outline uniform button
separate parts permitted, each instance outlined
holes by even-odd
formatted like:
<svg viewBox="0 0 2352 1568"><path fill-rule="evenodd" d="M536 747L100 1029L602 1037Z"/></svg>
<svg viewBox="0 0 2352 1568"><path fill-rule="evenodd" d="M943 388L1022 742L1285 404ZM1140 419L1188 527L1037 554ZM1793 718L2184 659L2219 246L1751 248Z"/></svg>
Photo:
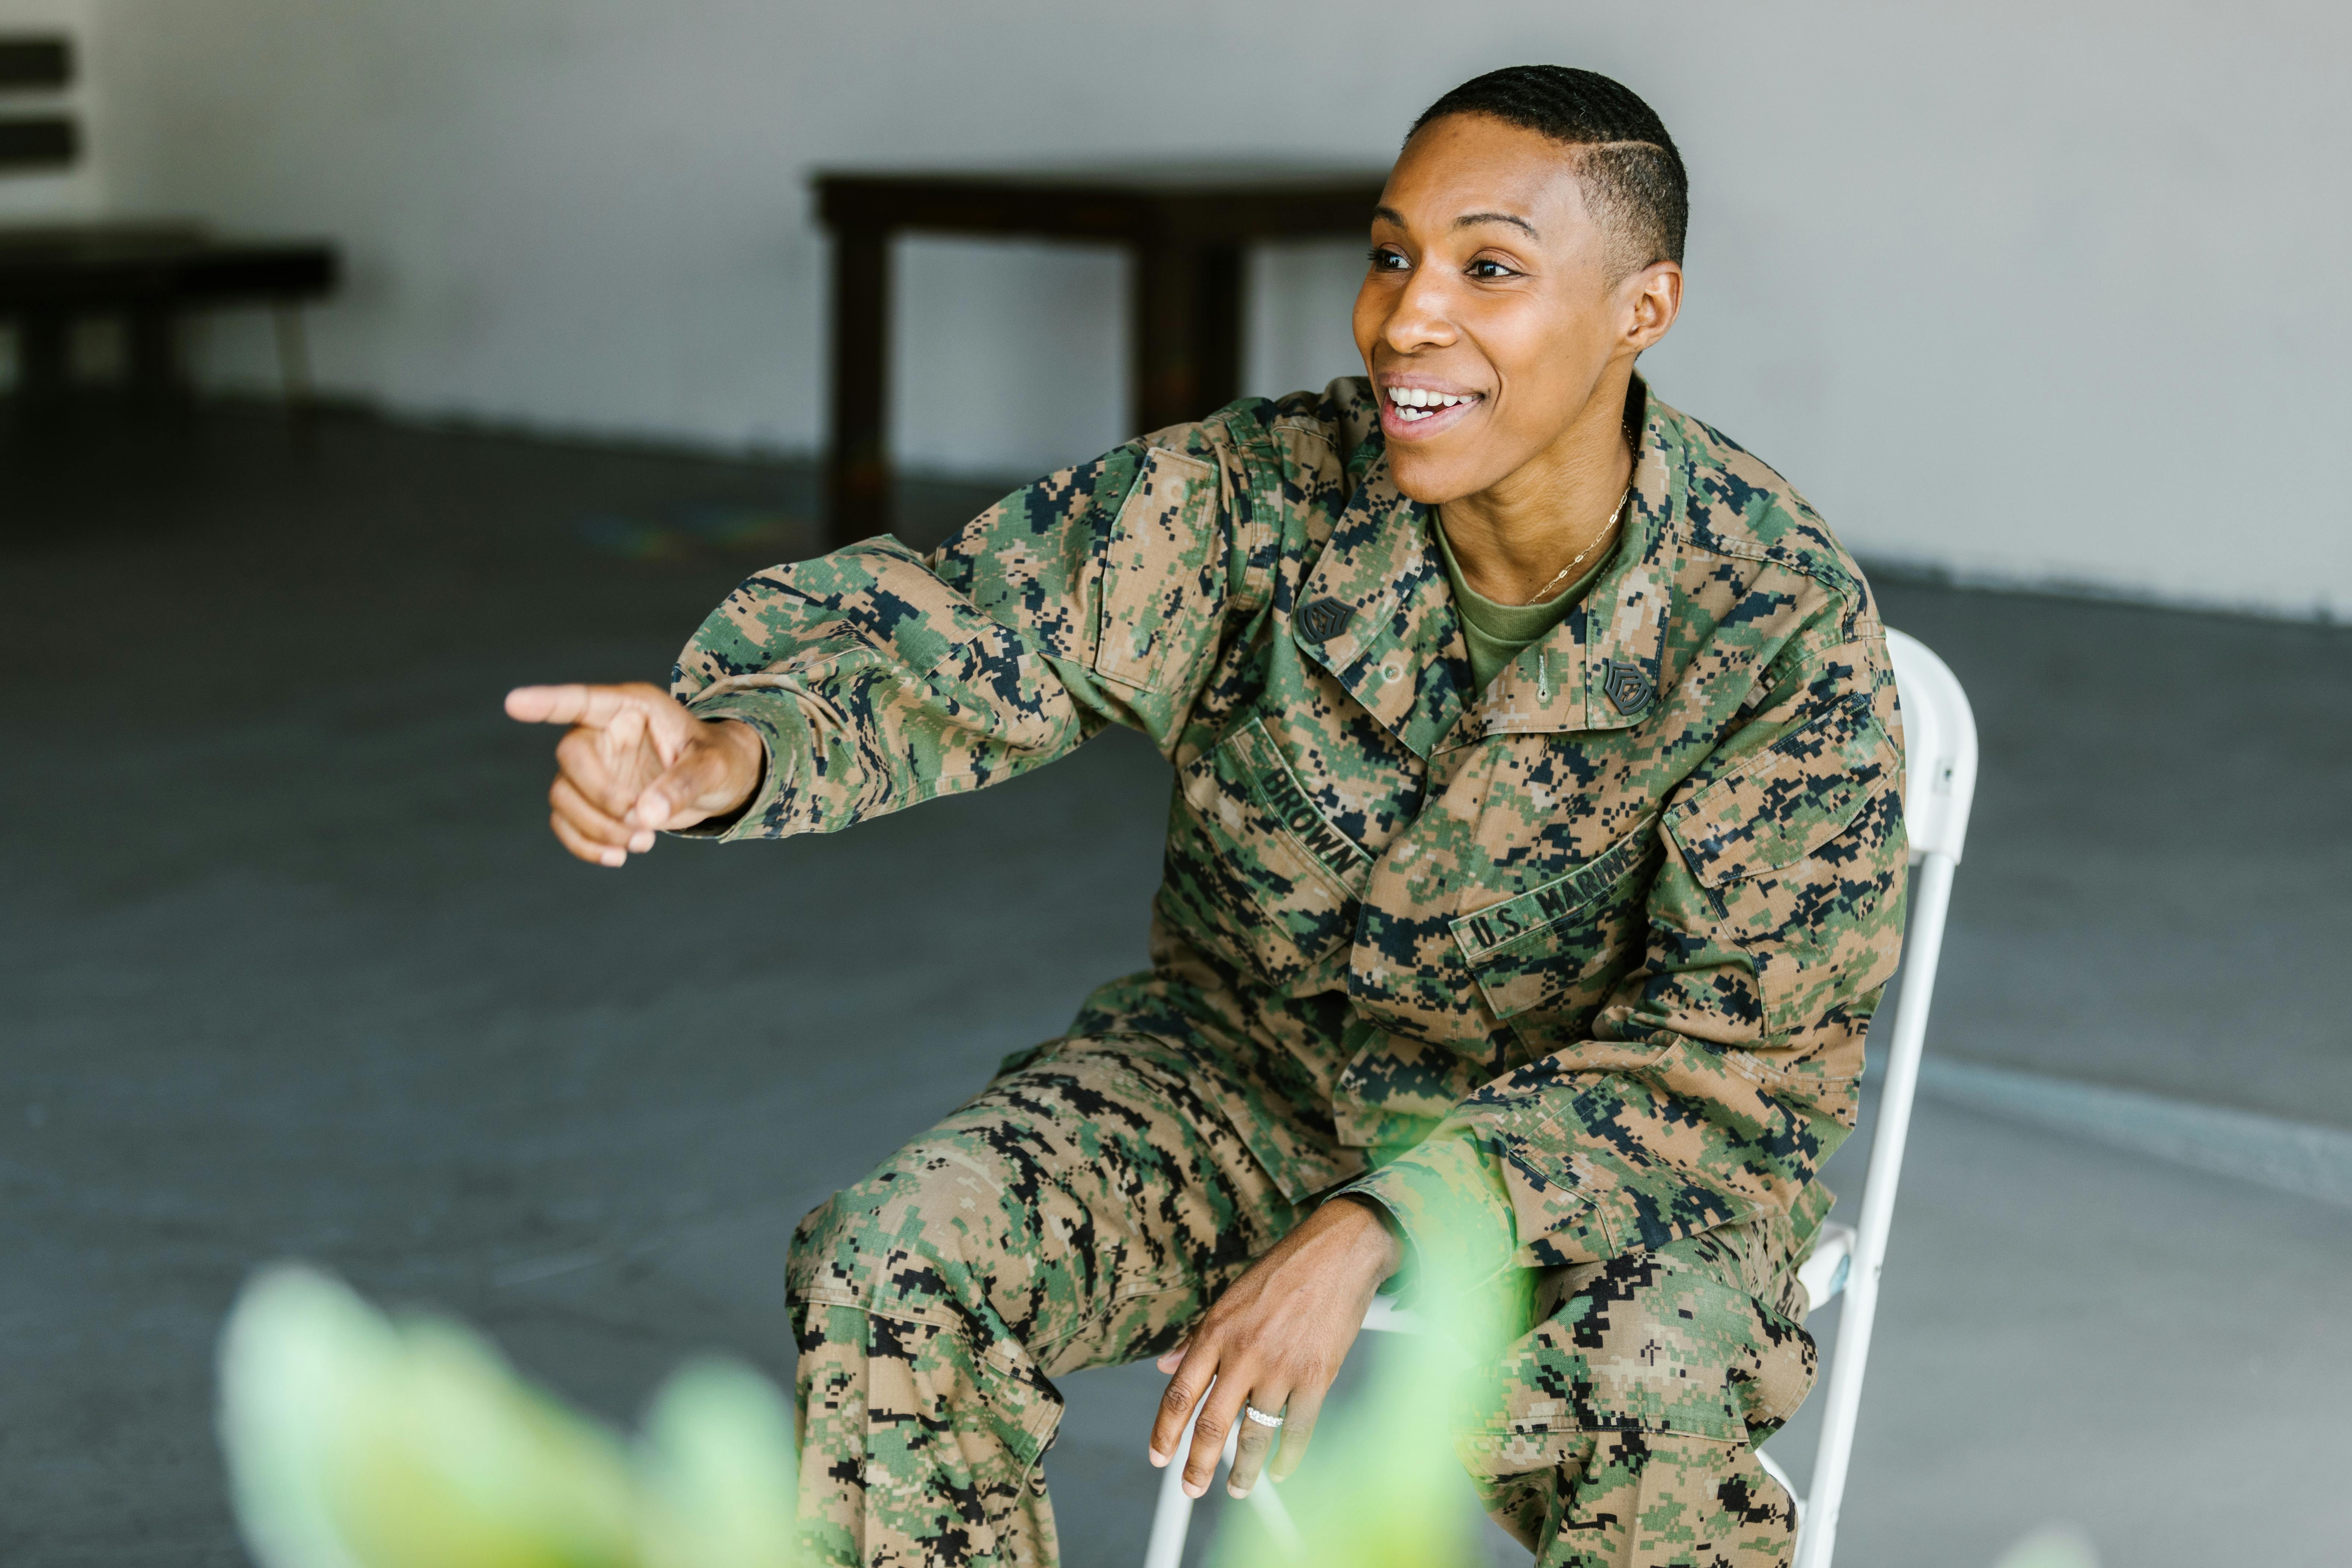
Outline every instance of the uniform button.
<svg viewBox="0 0 2352 1568"><path fill-rule="evenodd" d="M1387 683L1393 684L1403 679L1405 671L1401 664L1391 661L1381 668L1382 679Z"/></svg>
<svg viewBox="0 0 2352 1568"><path fill-rule="evenodd" d="M1339 634L1352 616L1354 606L1339 598L1328 596L1312 601L1301 607L1294 620L1298 634L1310 641L1321 643Z"/></svg>

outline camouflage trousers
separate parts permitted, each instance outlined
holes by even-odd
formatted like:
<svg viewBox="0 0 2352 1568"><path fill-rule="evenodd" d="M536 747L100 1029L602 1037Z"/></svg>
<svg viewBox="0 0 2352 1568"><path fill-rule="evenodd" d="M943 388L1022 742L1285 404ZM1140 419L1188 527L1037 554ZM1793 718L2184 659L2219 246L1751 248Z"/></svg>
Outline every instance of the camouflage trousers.
<svg viewBox="0 0 2352 1568"><path fill-rule="evenodd" d="M1171 1346L1237 1275L1301 1216L1194 1083L1117 1038L1070 1040L1005 1077L801 1223L789 1264L803 1440L799 1503L809 1561L876 1567L1053 1568L1058 1546L1041 1464L1063 1411L1055 1376L1155 1356ZM1536 1552L1540 1568L1757 1568L1786 1562L1795 1522L1787 1496L1761 1472L1749 1445L1791 1415L1812 1382L1812 1343L1790 1315L1795 1286L1786 1226L1746 1224L1628 1258L1535 1277L1535 1325L1467 1381L1455 1444L1488 1511Z"/></svg>

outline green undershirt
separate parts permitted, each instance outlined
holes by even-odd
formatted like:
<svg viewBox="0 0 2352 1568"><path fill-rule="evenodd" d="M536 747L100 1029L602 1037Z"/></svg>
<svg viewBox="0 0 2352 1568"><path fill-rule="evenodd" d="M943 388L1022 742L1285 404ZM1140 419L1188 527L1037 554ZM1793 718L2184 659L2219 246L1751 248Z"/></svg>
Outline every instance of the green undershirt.
<svg viewBox="0 0 2352 1568"><path fill-rule="evenodd" d="M1481 595L1466 584L1442 524L1433 517L1431 525L1441 549L1469 652L1476 689L1482 692L1526 649L1546 637L1580 600L1610 558L1606 553L1577 581L1553 597L1525 605L1504 605Z"/></svg>

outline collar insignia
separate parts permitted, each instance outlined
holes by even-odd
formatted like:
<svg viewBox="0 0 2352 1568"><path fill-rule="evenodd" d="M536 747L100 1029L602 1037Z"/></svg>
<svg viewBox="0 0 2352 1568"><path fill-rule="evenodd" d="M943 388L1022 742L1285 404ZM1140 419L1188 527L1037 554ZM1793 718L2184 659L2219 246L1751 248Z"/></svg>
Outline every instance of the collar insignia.
<svg viewBox="0 0 2352 1568"><path fill-rule="evenodd" d="M1318 644L1329 640L1344 629L1354 613L1354 605L1336 597L1326 596L1310 601L1297 612L1294 622L1299 636Z"/></svg>
<svg viewBox="0 0 2352 1568"><path fill-rule="evenodd" d="M1640 665L1628 661L1611 659L1607 663L1602 687L1603 692L1621 713L1631 715L1641 710L1649 704L1654 694L1653 683Z"/></svg>

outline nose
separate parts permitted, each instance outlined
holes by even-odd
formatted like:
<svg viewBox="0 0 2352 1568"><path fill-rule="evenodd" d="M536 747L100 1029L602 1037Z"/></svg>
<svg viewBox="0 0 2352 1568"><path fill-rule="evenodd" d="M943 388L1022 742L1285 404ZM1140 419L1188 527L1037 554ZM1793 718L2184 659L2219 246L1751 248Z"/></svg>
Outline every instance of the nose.
<svg viewBox="0 0 2352 1568"><path fill-rule="evenodd" d="M1396 353L1410 354L1422 350L1450 346L1460 335L1451 318L1452 290L1443 271L1424 266L1415 268L1395 297L1393 306L1382 326L1383 342Z"/></svg>

